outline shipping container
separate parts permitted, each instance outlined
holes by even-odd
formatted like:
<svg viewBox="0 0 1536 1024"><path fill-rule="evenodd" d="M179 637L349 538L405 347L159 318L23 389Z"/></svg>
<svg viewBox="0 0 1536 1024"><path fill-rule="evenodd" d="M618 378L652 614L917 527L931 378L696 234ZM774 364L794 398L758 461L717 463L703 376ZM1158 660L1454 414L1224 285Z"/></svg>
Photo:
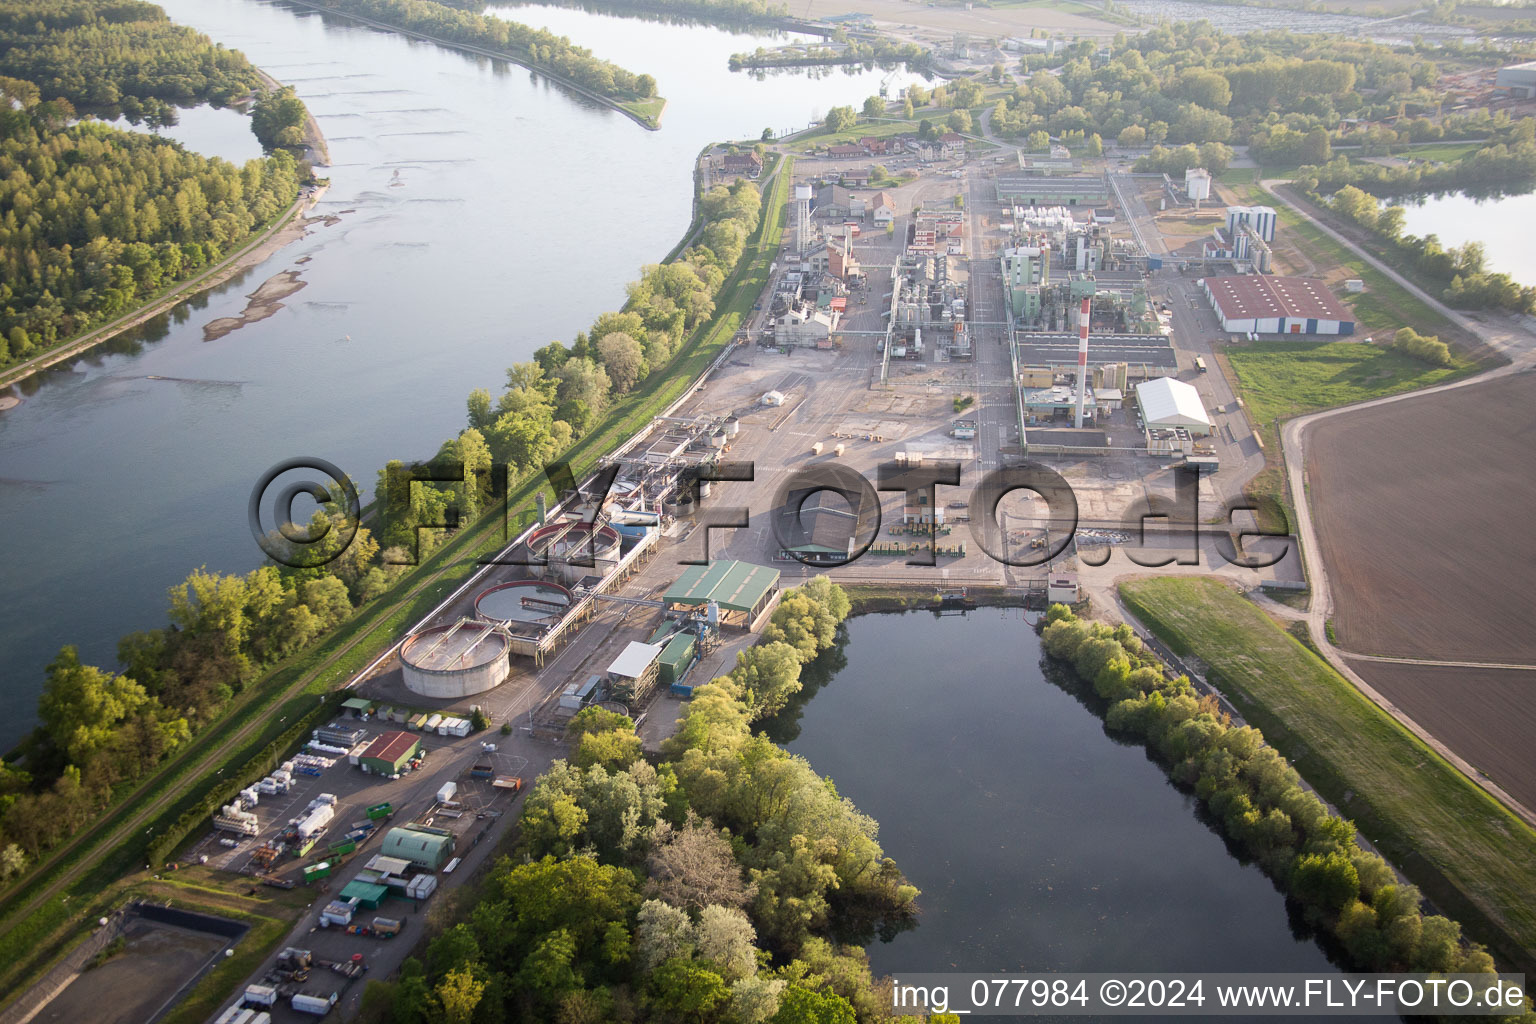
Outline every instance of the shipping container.
<svg viewBox="0 0 1536 1024"><path fill-rule="evenodd" d="M381 938L391 938L398 934L404 927L405 919L395 919L383 917L375 917L372 922L372 927L374 934Z"/></svg>
<svg viewBox="0 0 1536 1024"><path fill-rule="evenodd" d="M292 1008L298 1012L319 1016L327 1015L337 1000L336 992L326 993L312 993L300 992L293 995L291 999Z"/></svg>
<svg viewBox="0 0 1536 1024"><path fill-rule="evenodd" d="M247 987L244 998L247 1004L258 1006L274 1006L278 998L278 992L276 988L271 986L254 984Z"/></svg>
<svg viewBox="0 0 1536 1024"><path fill-rule="evenodd" d="M393 811L392 803L386 802L367 807L366 814L368 818L376 821L389 817Z"/></svg>
<svg viewBox="0 0 1536 1024"><path fill-rule="evenodd" d="M435 732L441 724L444 716L440 714L433 714L427 718L423 725L423 730Z"/></svg>
<svg viewBox="0 0 1536 1024"><path fill-rule="evenodd" d="M453 800L457 792L457 782L449 781L443 784L436 794L437 801L441 803Z"/></svg>

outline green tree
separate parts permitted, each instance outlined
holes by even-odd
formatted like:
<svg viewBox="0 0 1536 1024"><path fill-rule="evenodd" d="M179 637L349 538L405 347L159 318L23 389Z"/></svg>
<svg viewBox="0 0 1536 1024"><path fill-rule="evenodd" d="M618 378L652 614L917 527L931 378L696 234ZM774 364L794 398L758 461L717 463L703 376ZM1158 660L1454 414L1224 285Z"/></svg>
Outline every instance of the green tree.
<svg viewBox="0 0 1536 1024"><path fill-rule="evenodd" d="M959 133L969 133L972 129L972 119L968 110L962 108L951 111L946 120L946 124L950 130Z"/></svg>
<svg viewBox="0 0 1536 1024"><path fill-rule="evenodd" d="M103 672L98 668L81 664L76 647L66 645L48 666L43 690L39 703L39 714L44 730L52 742L72 763L83 764L111 740L116 727L125 720L154 706L152 700L140 685L131 679Z"/></svg>
<svg viewBox="0 0 1536 1024"><path fill-rule="evenodd" d="M862 107L862 113L867 118L876 118L883 117L886 111L886 101L882 96L872 95L865 100Z"/></svg>
<svg viewBox="0 0 1536 1024"><path fill-rule="evenodd" d="M838 106L830 109L827 114L824 123L827 129L832 132L837 133L846 131L853 127L856 122L856 114L851 106Z"/></svg>

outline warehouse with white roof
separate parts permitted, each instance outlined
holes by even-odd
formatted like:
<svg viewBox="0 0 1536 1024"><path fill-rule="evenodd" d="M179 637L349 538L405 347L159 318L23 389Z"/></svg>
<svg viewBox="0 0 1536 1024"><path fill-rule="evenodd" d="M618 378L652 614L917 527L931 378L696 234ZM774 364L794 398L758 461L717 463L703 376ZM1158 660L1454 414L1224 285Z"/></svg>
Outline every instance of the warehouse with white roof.
<svg viewBox="0 0 1536 1024"><path fill-rule="evenodd" d="M1171 430L1182 430L1193 436L1209 435L1212 430L1212 423L1195 388L1191 385L1173 378L1164 377L1140 383L1136 387L1135 396L1146 431Z"/></svg>

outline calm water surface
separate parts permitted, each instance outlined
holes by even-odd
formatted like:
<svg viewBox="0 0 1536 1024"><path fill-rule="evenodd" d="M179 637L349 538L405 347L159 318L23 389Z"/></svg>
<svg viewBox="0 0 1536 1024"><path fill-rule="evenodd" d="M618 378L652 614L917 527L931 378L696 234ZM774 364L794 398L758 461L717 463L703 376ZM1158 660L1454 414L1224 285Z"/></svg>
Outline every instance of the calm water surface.
<svg viewBox="0 0 1536 1024"><path fill-rule="evenodd" d="M1493 199L1479 199L1459 194L1404 201L1404 232L1418 236L1436 234L1447 248L1478 240L1485 245L1487 270L1507 273L1522 285L1536 285L1536 250L1530 243L1530 225L1536 222L1536 192Z"/></svg>
<svg viewBox="0 0 1536 1024"><path fill-rule="evenodd" d="M826 656L814 678L826 681L799 709L784 713L766 730L835 781L840 792L880 823L880 844L923 892L918 926L869 949L876 974L925 971L1336 971L1314 940L1293 934L1284 898L1256 866L1241 864L1197 813L1196 800L1176 789L1140 745L1126 745L1105 732L1100 717L1041 671L1039 642L1018 610L986 610L940 618L928 613L864 616L848 621L846 645Z"/></svg>
<svg viewBox="0 0 1536 1024"><path fill-rule="evenodd" d="M757 79L727 71L728 54L772 44L776 38L554 10L522 12L636 71L651 72L670 101L662 132L647 132L625 117L572 95L523 69L273 3L250 0L166 0L168 15L248 54L256 64L298 89L330 142L332 187L316 212L338 218L249 272L144 329L15 391L25 402L0 416L0 695L9 713L0 724L0 742L12 742L31 726L43 667L63 643L76 643L87 660L111 665L120 634L162 624L166 589L199 564L223 571L249 571L261 558L244 525L248 490L269 465L298 454L327 458L368 486L387 459L428 456L463 424L465 395L476 386L498 387L503 369L552 339L568 339L624 300L624 285L671 248L689 221L692 159L709 140L758 136L764 127L798 125L834 104L860 104L888 76L882 71ZM285 270L300 270L305 284L274 317L204 343L203 324L239 312L260 282ZM229 141L226 113L186 114L173 136L214 153Z"/></svg>

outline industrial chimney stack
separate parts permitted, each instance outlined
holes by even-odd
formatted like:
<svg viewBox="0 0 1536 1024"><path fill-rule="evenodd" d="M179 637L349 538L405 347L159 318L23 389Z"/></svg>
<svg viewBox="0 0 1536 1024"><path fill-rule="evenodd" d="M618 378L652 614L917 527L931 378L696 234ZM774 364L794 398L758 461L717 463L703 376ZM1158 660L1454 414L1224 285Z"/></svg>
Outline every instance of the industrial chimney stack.
<svg viewBox="0 0 1536 1024"><path fill-rule="evenodd" d="M1078 369L1075 426L1080 429L1083 425L1086 390L1088 344L1090 320L1090 298L1085 296L1082 300L1080 312L1079 325Z"/></svg>

